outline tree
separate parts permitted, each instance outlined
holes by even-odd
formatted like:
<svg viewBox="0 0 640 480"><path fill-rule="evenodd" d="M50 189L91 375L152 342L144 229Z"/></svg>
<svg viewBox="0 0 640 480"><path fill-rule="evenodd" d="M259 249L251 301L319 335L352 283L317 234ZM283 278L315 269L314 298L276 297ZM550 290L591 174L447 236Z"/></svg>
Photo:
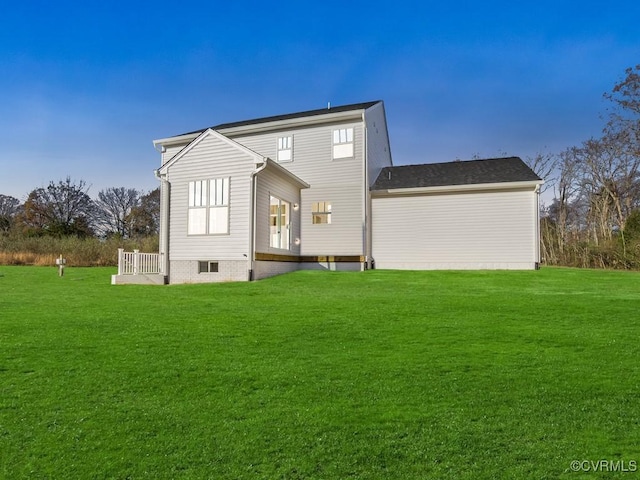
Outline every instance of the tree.
<svg viewBox="0 0 640 480"><path fill-rule="evenodd" d="M640 64L634 67L630 67L625 70L625 78L614 85L611 93L605 93L605 98L611 101L624 112L630 112L633 114L640 115Z"/></svg>
<svg viewBox="0 0 640 480"><path fill-rule="evenodd" d="M158 234L160 225L160 189L156 188L140 198L140 204L132 209L128 219L132 223L132 236L146 236Z"/></svg>
<svg viewBox="0 0 640 480"><path fill-rule="evenodd" d="M120 187L112 187L98 192L98 198L96 205L98 211L97 220L99 224L101 232L106 235L112 234L116 234L124 238L130 237L133 230L134 224L131 212L140 205L140 192L135 189Z"/></svg>
<svg viewBox="0 0 640 480"><path fill-rule="evenodd" d="M13 225L14 221L20 210L20 201L14 197L0 194L0 232L5 233L9 231Z"/></svg>
<svg viewBox="0 0 640 480"><path fill-rule="evenodd" d="M93 220L96 209L93 201L87 193L88 188L82 179L76 184L69 176L57 183L51 181L47 187L33 190L25 203L22 218L23 223L27 230L37 234L46 234L58 236L74 235L83 237L93 235Z"/></svg>
<svg viewBox="0 0 640 480"><path fill-rule="evenodd" d="M557 159L553 154L547 153L538 153L532 157L527 156L524 160L527 165L542 179L546 181L541 187L540 192L542 193L554 186L556 180L554 176L557 164Z"/></svg>

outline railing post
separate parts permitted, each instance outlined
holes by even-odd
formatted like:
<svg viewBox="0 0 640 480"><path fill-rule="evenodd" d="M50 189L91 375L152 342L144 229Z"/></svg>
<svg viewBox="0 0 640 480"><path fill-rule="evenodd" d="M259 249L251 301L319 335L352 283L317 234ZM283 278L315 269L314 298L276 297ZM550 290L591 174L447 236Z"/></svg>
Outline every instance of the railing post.
<svg viewBox="0 0 640 480"><path fill-rule="evenodd" d="M138 274L139 264L139 251L138 249L134 249L133 254L134 252L133 261L133 274L136 275Z"/></svg>
<svg viewBox="0 0 640 480"><path fill-rule="evenodd" d="M123 255L124 249L122 248L118 248L118 275L122 275L123 273Z"/></svg>

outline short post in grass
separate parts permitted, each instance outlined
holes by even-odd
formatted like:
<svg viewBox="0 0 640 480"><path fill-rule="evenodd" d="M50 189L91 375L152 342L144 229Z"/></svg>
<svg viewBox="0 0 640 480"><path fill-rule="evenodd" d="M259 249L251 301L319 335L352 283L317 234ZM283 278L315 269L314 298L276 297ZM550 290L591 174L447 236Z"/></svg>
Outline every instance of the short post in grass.
<svg viewBox="0 0 640 480"><path fill-rule="evenodd" d="M56 259L56 265L58 265L59 271L59 275L61 278L64 274L64 267L66 263L66 259L64 259L62 254L60 254L59 258Z"/></svg>

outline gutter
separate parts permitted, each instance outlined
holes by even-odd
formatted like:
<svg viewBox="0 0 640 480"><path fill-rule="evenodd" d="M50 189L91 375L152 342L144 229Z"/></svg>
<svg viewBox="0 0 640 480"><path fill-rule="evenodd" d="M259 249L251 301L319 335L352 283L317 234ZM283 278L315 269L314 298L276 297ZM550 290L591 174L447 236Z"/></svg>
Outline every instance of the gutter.
<svg viewBox="0 0 640 480"><path fill-rule="evenodd" d="M256 175L267 167L267 158L263 156L263 163L254 170L251 174L251 185L250 220L249 245L249 263L248 280L252 281L254 276L255 262L256 238L256 221L257 199L257 182Z"/></svg>
<svg viewBox="0 0 640 480"><path fill-rule="evenodd" d="M371 192L374 196L395 195L409 195L435 193L475 191L500 190L507 190L531 188L539 189L539 186L545 182L538 180L534 181L502 182L479 184L451 185L447 185L427 187L393 188L374 190Z"/></svg>

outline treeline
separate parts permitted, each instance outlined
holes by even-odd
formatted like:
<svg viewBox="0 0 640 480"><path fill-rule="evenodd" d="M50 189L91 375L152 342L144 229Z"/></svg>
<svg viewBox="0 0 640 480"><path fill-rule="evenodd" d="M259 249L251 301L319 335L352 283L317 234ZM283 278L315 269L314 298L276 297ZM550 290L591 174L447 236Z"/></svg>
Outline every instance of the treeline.
<svg viewBox="0 0 640 480"><path fill-rule="evenodd" d="M553 202L543 207L541 225L541 248L544 264L605 268L640 269L640 65L625 70L625 77L614 86L611 92L604 95L610 105L600 137L588 139L578 146L571 147L556 155L539 155L529 164L543 178L547 179L547 188L553 188L554 194Z"/></svg>
<svg viewBox="0 0 640 480"><path fill-rule="evenodd" d="M30 193L24 203L14 197L0 194L0 264L25 264L50 265L55 263L55 258L63 254L71 265L82 266L117 265L117 248L134 249L150 252L158 252L159 208L160 196L159 188L146 193L136 189L120 187L107 188L99 192L96 199L89 197L87 184L83 180L75 181L68 177L57 182L51 181L47 187L37 188Z"/></svg>

